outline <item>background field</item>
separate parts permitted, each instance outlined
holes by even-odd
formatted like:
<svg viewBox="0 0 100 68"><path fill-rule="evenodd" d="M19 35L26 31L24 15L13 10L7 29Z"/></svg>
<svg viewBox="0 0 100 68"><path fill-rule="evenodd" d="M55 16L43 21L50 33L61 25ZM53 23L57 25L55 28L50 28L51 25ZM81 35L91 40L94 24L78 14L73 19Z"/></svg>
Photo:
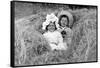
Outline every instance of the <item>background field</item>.
<svg viewBox="0 0 100 68"><path fill-rule="evenodd" d="M96 40L97 20L96 16L97 14L97 9L96 7L78 6L62 5L48 4L44 4L20 3L15 3L15 65L19 66L22 65L31 65L46 64L63 63L80 62L95 61L97 60L96 55L97 40ZM66 10L72 13L74 17L74 23L72 27L72 28L74 34L72 38L72 44L70 45L71 47L66 51L51 51L50 48L43 37L42 36L43 31L41 29L41 25L44 20L47 13L56 12L54 13L58 13L62 10Z"/></svg>

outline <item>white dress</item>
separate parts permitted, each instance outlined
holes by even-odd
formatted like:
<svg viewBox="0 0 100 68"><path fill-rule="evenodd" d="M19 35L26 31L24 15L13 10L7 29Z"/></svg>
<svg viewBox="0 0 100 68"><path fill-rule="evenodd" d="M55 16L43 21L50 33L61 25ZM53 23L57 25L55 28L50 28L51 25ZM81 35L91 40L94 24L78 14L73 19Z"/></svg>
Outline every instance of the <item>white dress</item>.
<svg viewBox="0 0 100 68"><path fill-rule="evenodd" d="M63 41L63 39L61 33L57 31L51 32L49 31L43 34L43 35L48 42L52 50L56 49L59 50L66 50L67 48L66 42L65 44Z"/></svg>

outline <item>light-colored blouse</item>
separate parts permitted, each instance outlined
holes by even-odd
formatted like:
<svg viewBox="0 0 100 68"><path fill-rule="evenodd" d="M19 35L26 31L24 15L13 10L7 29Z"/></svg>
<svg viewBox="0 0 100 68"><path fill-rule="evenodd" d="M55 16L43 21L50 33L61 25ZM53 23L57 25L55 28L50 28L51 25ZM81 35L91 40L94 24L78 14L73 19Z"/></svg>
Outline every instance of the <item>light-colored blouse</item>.
<svg viewBox="0 0 100 68"><path fill-rule="evenodd" d="M62 40L64 41L68 44L66 45L70 45L72 41L73 32L70 28L66 27L61 27L57 30L60 32L65 31L66 33L65 38Z"/></svg>

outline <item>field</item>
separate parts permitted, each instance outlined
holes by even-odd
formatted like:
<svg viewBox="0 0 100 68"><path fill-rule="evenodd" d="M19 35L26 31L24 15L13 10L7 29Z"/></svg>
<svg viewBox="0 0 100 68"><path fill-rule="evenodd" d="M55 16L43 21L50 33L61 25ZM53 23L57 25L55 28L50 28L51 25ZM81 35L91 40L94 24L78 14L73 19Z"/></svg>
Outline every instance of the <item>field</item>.
<svg viewBox="0 0 100 68"><path fill-rule="evenodd" d="M37 4L27 3L17 3L16 1L15 6L15 46L14 44L15 50L15 66L32 65L50 64L65 63L82 62L98 61L97 60L97 8L95 7L83 7L73 6L63 5L45 4L41 4L35 3ZM41 26L42 24L45 20L46 14L53 12L57 14L58 13L62 10L66 10L73 14L74 20L73 24L71 27L73 32L72 41L72 42L69 48L65 51L66 50L58 51L51 51L51 50L48 44L45 39L44 39L42 35L43 31Z"/></svg>

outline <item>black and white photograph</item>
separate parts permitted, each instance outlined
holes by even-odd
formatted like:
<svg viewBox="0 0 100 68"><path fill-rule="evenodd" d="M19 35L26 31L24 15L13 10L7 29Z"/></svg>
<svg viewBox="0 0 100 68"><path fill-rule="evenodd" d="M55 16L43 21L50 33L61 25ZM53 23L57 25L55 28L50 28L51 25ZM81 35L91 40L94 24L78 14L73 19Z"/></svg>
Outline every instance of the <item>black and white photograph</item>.
<svg viewBox="0 0 100 68"><path fill-rule="evenodd" d="M11 66L19 67L24 66L31 66L50 65L69 64L82 63L97 62L98 60L98 56L97 52L98 42L98 20L97 15L98 17L98 11L97 13L98 7L95 5L83 5L79 4L57 3L41 2L37 2L33 1L34 2L22 1L12 1L11 4L11 47Z"/></svg>

